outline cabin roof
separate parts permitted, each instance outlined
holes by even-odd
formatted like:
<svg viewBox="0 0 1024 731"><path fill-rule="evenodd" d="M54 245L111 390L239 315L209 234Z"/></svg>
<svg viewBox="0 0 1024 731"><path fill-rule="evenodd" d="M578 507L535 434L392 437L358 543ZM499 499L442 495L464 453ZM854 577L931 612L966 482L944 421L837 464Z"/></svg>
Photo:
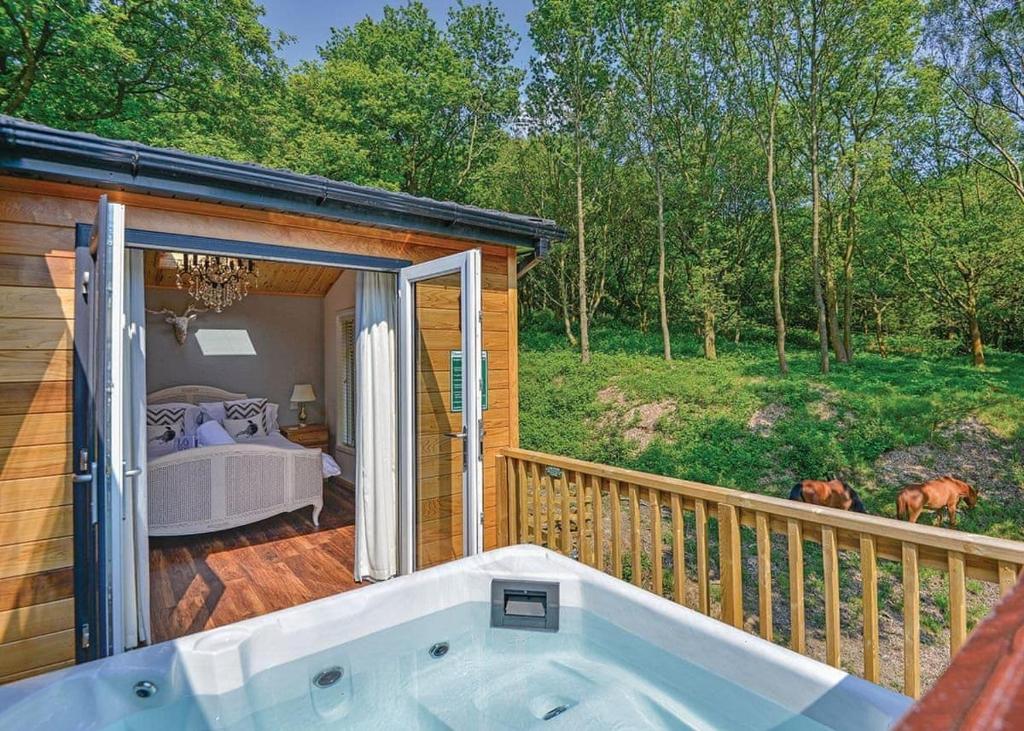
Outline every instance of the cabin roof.
<svg viewBox="0 0 1024 731"><path fill-rule="evenodd" d="M543 251L551 241L565 239L565 231L551 220L431 199L309 175L162 148L129 141L107 139L92 134L56 129L0 114L0 170L9 174L264 210L271 210L365 225L420 232Z"/></svg>

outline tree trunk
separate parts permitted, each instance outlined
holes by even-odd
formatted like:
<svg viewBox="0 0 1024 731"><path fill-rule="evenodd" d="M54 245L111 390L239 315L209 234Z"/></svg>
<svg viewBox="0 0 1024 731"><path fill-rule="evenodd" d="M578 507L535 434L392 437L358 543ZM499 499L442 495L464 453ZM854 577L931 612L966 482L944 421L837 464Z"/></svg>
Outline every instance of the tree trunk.
<svg viewBox="0 0 1024 731"><path fill-rule="evenodd" d="M704 353L707 360L717 360L716 335L716 318L714 310L710 308L705 308L703 328Z"/></svg>
<svg viewBox="0 0 1024 731"><path fill-rule="evenodd" d="M775 136L776 114L779 90L776 86L769 117L769 128L767 144L767 186L770 205L772 230L774 247L774 263L772 283L776 338L776 347L780 373L787 375L789 371L786 349L786 327L782 304L782 293L781 289L783 254L778 206L775 188Z"/></svg>
<svg viewBox="0 0 1024 731"><path fill-rule="evenodd" d="M578 246L579 298L580 342L581 362L585 364L590 363L590 356L588 302L586 271L585 223L583 189L582 166L577 161L576 174L577 239Z"/></svg>
<svg viewBox="0 0 1024 731"><path fill-rule="evenodd" d="M821 198L818 162L818 135L816 109L812 109L812 115L809 153L811 166L812 198L812 268L814 296L817 312L820 359L820 369L823 374L829 374L830 368L826 307L823 293L820 242L820 216Z"/></svg>
<svg viewBox="0 0 1024 731"><path fill-rule="evenodd" d="M982 335L977 315L977 310L973 295L971 295L968 304L968 310L967 314L972 358L973 365L977 367L984 367L986 363Z"/></svg>
<svg viewBox="0 0 1024 731"><path fill-rule="evenodd" d="M847 220L847 238L845 250L843 256L843 314L842 318L843 338L843 343L848 361L853 359L851 324L853 309L853 262L856 240L856 207L859 184L859 169L855 161L851 167L851 182Z"/></svg>
<svg viewBox="0 0 1024 731"><path fill-rule="evenodd" d="M665 229L663 181L659 162L655 161L655 182L657 201L657 220L659 255L658 278L659 311L663 340L663 354L666 361L672 361L670 333L667 309L666 284L666 236Z"/></svg>
<svg viewBox="0 0 1024 731"><path fill-rule="evenodd" d="M880 356L887 359L888 353L884 334L882 310L877 304L873 304L873 309L875 316L875 334Z"/></svg>
<svg viewBox="0 0 1024 731"><path fill-rule="evenodd" d="M564 257L559 256L559 295L565 332L567 339L572 347L576 347L577 343L577 339L573 331L570 311L569 306L569 296L566 285L565 278L565 262Z"/></svg>
<svg viewBox="0 0 1024 731"><path fill-rule="evenodd" d="M827 250L823 250L822 254L824 262L823 271L827 312L827 324L830 342L837 360L842 363L848 362L848 360L842 338L838 317L838 298L834 278L830 269Z"/></svg>

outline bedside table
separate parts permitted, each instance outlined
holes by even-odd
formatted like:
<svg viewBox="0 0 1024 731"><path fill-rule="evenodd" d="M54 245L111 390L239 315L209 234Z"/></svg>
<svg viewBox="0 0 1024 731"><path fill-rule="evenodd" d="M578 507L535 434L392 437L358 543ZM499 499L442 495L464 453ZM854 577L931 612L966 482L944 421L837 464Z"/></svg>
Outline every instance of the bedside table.
<svg viewBox="0 0 1024 731"><path fill-rule="evenodd" d="M289 440L306 447L313 448L318 448L325 452L329 452L329 433L326 424L307 424L303 426L298 425L281 427L280 431Z"/></svg>

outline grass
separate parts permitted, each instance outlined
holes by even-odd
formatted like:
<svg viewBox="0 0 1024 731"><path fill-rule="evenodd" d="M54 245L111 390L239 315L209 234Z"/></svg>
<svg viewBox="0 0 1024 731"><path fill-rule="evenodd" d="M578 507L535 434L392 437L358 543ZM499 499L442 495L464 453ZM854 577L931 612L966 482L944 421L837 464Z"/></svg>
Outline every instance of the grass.
<svg viewBox="0 0 1024 731"><path fill-rule="evenodd" d="M1024 355L992 352L986 369L973 368L964 357L949 353L944 342L931 349L917 344L916 353L884 357L861 350L850 365L836 364L830 377L819 374L816 351L808 347L789 349L791 375L782 378L777 372L773 345L763 337L752 342L720 344L718 361L702 359L696 338L676 334L673 344L676 360L662 360L660 337L616 326L596 326L592 332L593 362L585 367L560 334L546 327L528 326L521 335L521 435L523 447L614 465L784 497L797 479L839 475L859 491L869 512L893 517L896 489L877 468L878 458L886 452L924 445L948 452L957 451L956 437L942 437L942 427L973 417L988 427L1003 456L996 469L1000 483L1020 487L1024 473ZM979 484L983 498L974 512L960 515L962 529L1024 540L1024 500L985 500L986 485ZM651 443L641 448L623 436L630 424L624 404L603 402L597 394L613 386L626 406L671 401L677 406L650 429ZM763 435L747 427L752 414L773 404L785 414ZM922 468L931 468L924 454Z"/></svg>

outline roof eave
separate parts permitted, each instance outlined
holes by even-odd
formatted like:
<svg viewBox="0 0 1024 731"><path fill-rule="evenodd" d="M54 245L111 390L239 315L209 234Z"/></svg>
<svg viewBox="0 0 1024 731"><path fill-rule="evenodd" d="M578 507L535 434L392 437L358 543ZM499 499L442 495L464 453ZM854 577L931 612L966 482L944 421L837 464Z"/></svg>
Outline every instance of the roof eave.
<svg viewBox="0 0 1024 731"><path fill-rule="evenodd" d="M80 133L57 130L6 118L0 121L0 170L12 174L84 185L303 215L377 227L414 231L533 250L540 241L565 239L565 232L553 222L431 200L304 175L120 141L114 141Z"/></svg>

